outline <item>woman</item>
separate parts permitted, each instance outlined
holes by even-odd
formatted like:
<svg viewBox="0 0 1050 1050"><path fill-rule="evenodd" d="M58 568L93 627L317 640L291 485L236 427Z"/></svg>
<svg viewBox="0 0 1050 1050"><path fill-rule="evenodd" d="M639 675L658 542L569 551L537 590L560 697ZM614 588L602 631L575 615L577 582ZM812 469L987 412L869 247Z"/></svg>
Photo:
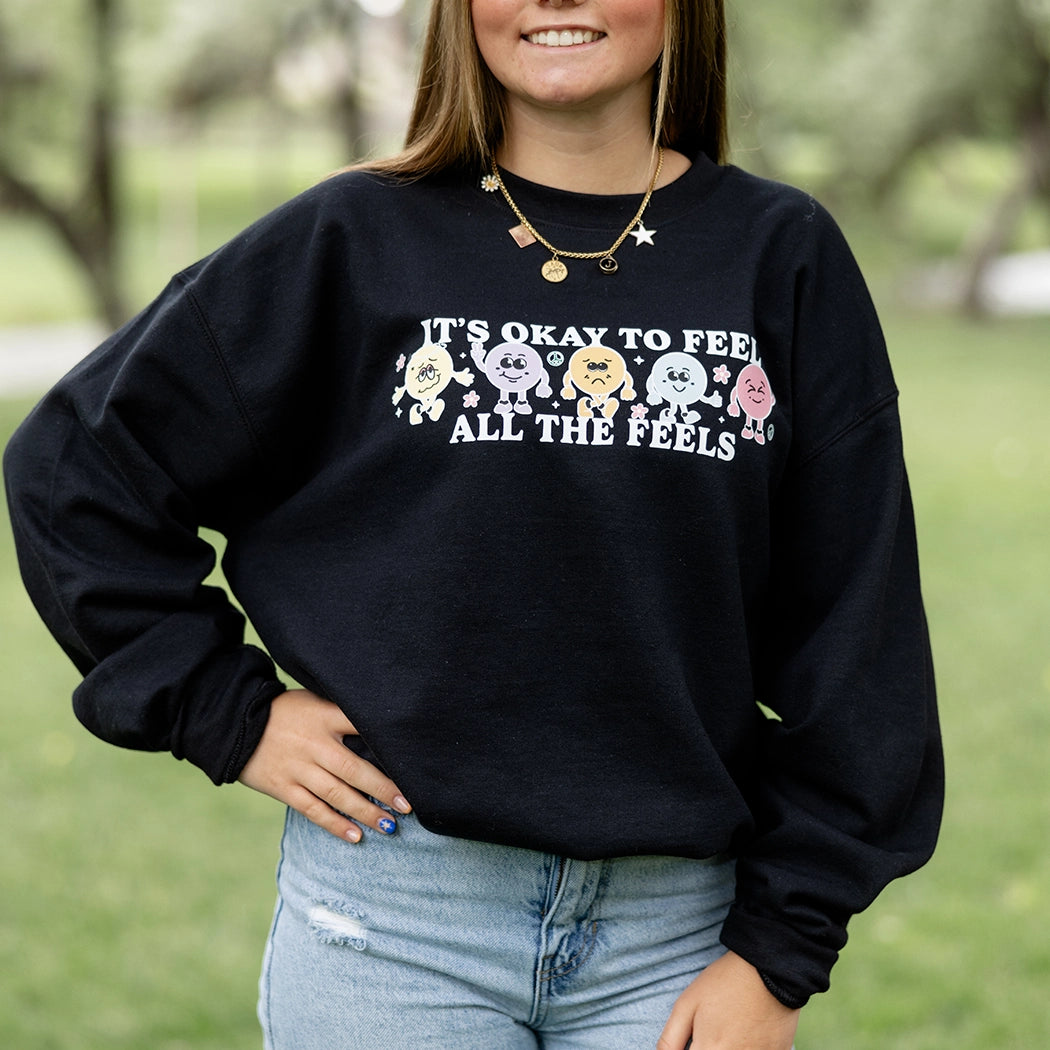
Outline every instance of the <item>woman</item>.
<svg viewBox="0 0 1050 1050"><path fill-rule="evenodd" d="M398 157L326 180L176 278L160 299L58 384L12 441L5 462L24 575L43 617L86 676L74 699L78 715L95 733L124 746L167 749L198 764L218 783L239 780L288 804L276 914L261 981L260 1014L269 1047L620 1048L788 1050L805 1000L826 987L850 917L933 850L942 799L940 747L892 377L868 295L835 225L809 197L725 166L724 17L720 0L435 0L407 147ZM285 690L266 655L241 643L241 621L223 594L200 585L211 563L199 526L227 535L226 577L275 659L306 688Z"/></svg>

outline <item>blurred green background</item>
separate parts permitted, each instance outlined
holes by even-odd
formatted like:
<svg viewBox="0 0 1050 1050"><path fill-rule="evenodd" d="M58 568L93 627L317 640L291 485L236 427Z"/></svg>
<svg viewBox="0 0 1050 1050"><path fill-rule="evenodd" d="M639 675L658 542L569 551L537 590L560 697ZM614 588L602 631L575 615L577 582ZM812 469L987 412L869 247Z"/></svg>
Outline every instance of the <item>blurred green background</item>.
<svg viewBox="0 0 1050 1050"><path fill-rule="evenodd" d="M832 208L861 258L884 320L898 374L946 739L950 791L941 848L927 869L889 889L869 912L856 918L830 994L816 998L803 1015L799 1050L976 1050L1050 1047L1050 597L1050 0L735 0L731 5L735 163L807 187ZM145 304L170 275L273 206L352 158L396 147L406 110L425 2L388 0L0 0L0 438L4 439L47 385L99 335ZM281 815L275 803L237 787L214 790L198 771L165 757L122 752L94 740L75 723L68 700L77 676L37 621L20 587L6 521L0 523L0 843L0 1045L15 1050L245 1050L261 1045L253 1010L255 981L269 917Z"/></svg>

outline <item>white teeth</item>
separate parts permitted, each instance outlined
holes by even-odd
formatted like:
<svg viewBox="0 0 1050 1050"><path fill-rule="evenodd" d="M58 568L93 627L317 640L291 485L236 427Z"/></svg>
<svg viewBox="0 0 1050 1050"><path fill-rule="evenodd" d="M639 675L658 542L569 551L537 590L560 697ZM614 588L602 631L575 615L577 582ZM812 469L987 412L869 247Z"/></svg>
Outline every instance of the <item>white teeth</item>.
<svg viewBox="0 0 1050 1050"><path fill-rule="evenodd" d="M551 30L530 34L527 38L530 43L551 47L561 47L593 42L603 35L595 31L583 30L565 30L559 31Z"/></svg>

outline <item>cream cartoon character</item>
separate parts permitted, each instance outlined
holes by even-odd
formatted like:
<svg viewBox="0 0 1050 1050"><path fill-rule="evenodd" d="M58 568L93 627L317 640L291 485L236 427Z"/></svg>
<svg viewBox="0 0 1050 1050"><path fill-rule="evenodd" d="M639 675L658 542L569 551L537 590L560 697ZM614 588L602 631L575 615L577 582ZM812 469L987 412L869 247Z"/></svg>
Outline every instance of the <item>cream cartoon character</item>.
<svg viewBox="0 0 1050 1050"><path fill-rule="evenodd" d="M621 402L612 395L619 390L624 400L633 400L636 395L631 377L622 356L617 352L602 346L591 346L577 350L570 358L563 380L562 396L569 399L576 399L578 389L582 396L578 405L577 415L581 417L593 417L597 411L605 418L612 418Z"/></svg>
<svg viewBox="0 0 1050 1050"><path fill-rule="evenodd" d="M440 396L452 380L466 387L474 382L474 374L467 369L455 371L451 356L443 344L425 344L410 356L404 365L405 375L405 385L395 388L392 403L398 406L406 392L417 402L411 406L409 414L410 423L415 426L421 422L425 413L433 422L439 419L445 407L445 402Z"/></svg>
<svg viewBox="0 0 1050 1050"><path fill-rule="evenodd" d="M655 406L667 401L667 406L660 413L660 421L673 422L680 410L683 423L694 423L701 418L700 411L688 408L699 401L719 409L723 403L722 395L716 391L709 395L706 394L708 377L705 368L695 356L677 351L664 354L655 363L646 383L647 403Z"/></svg>
<svg viewBox="0 0 1050 1050"><path fill-rule="evenodd" d="M758 364L749 364L742 369L730 399L728 413L736 418L743 411L747 421L740 435L747 440L753 438L758 444L764 444L766 440L764 425L776 402L767 377L763 369Z"/></svg>
<svg viewBox="0 0 1050 1050"><path fill-rule="evenodd" d="M472 344L471 353L473 360L499 392L499 398L493 412L504 415L510 413L531 414L533 410L528 399L528 392L534 388L540 397L549 397L552 392L548 373L538 353L526 344L514 342L506 342L493 347L486 355L483 344L476 342Z"/></svg>

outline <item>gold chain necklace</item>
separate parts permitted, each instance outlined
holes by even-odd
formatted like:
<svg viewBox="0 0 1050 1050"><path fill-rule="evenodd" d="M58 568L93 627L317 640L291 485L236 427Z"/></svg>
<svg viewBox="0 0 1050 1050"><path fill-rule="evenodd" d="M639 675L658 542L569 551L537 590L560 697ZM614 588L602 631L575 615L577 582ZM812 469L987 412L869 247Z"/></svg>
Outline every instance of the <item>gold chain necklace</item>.
<svg viewBox="0 0 1050 1050"><path fill-rule="evenodd" d="M552 253L552 258L545 263L541 269L542 276L551 283L559 283L567 277L569 271L562 259L599 259L599 268L603 274L614 274L619 269L614 254L641 219L653 193L663 165L664 150L659 146L656 167L644 197L638 210L611 247L604 251L590 252L563 251L556 248L534 227L515 202L508 191L494 162L492 168L492 176L510 207L524 228L544 247Z"/></svg>

